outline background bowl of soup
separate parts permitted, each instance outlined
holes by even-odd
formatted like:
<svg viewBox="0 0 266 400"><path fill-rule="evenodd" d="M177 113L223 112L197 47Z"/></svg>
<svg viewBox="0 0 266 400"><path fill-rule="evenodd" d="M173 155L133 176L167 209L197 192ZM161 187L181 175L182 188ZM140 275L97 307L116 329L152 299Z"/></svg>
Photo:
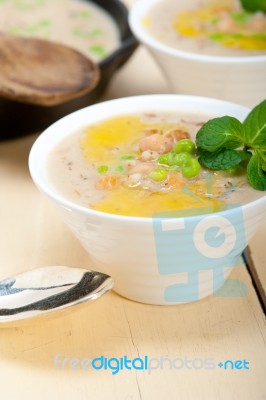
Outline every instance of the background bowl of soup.
<svg viewBox="0 0 266 400"><path fill-rule="evenodd" d="M252 14L240 9L239 0L227 0L223 2L212 0L189 0L185 2L172 0L141 0L133 4L129 17L129 23L133 32L138 39L149 51L161 68L169 82L169 89L174 92L194 95L209 96L239 103L251 107L263 100L266 92L266 15L262 13Z"/></svg>
<svg viewBox="0 0 266 400"><path fill-rule="evenodd" d="M138 302L166 305L195 301L210 295L224 285L233 266L238 265L240 255L266 215L266 192L257 191L244 184L238 192L231 189L235 186L228 176L221 181L221 198L227 197L226 203L220 209L212 195L211 182L208 177L206 196L194 191L198 181L185 180L182 189L172 194L166 191L167 181L160 191L146 185L139 187L133 184L130 188L114 186L99 199L95 183L106 171L108 162L118 180L122 171L120 165L111 162L115 159L129 168L135 168L133 156L137 143L136 138L141 130L149 139L156 129L170 129L171 133L189 131L195 133L205 120L217 116L230 115L243 120L249 112L248 108L233 103L203 97L179 95L144 95L108 101L96 104L70 114L52 125L39 136L30 153L29 166L32 179L43 195L50 199L67 225L87 251L91 261L91 268L111 275L115 281L114 290L121 295ZM107 183L111 185L115 182L111 174ZM148 156L144 148L141 157Z"/></svg>
<svg viewBox="0 0 266 400"><path fill-rule="evenodd" d="M43 2L32 0L31 1L5 2L0 2L0 30L11 34L48 40L56 41L80 51L98 64L100 68L101 77L96 87L88 93L79 97L61 104L47 107L10 100L6 98L0 98L0 119L1 127L0 140L5 140L42 130L58 119L78 109L98 101L105 90L113 75L130 57L138 45L137 41L132 34L128 24L128 11L124 4L118 0L61 0L57 1L47 0Z"/></svg>

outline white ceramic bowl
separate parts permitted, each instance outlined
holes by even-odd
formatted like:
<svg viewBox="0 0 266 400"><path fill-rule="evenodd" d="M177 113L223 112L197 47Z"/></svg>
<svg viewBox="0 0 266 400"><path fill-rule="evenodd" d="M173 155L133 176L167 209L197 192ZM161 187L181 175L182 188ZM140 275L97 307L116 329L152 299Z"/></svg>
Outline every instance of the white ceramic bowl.
<svg viewBox="0 0 266 400"><path fill-rule="evenodd" d="M178 93L213 97L230 101L252 107L264 100L266 91L266 54L254 56L233 57L213 56L188 52L170 47L158 41L149 34L142 21L147 15L149 10L156 2L161 0L138 0L132 5L129 16L129 24L133 33L136 37L149 51L163 71L169 83L169 90ZM195 0L186 0L184 8L189 9L190 5L195 3Z"/></svg>
<svg viewBox="0 0 266 400"><path fill-rule="evenodd" d="M93 263L91 268L111 275L115 281L114 291L132 300L153 304L173 304L194 301L210 295L222 286L232 267L238 263L239 256L266 215L266 196L245 206L214 214L195 217L175 218L171 217L161 218L127 217L95 211L75 204L62 196L52 185L48 179L46 165L48 155L60 140L79 129L112 116L152 110L195 112L220 116L225 114L234 116L242 120L250 110L245 107L227 102L208 98L176 95L145 95L108 101L91 106L73 113L56 122L40 135L31 150L29 160L30 173L36 185L55 205L65 221L88 252ZM219 249L210 247L204 240L205 231L212 227L220 228L224 235L224 241Z"/></svg>

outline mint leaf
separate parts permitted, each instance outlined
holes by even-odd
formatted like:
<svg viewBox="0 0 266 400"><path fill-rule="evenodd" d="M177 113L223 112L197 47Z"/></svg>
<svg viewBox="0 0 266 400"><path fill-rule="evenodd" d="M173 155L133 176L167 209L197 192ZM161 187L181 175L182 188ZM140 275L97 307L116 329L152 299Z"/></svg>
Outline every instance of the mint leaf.
<svg viewBox="0 0 266 400"><path fill-rule="evenodd" d="M239 151L231 149L222 149L217 152L202 152L198 160L201 165L211 170L226 170L236 166L243 161L248 159L251 156L247 152L243 151Z"/></svg>
<svg viewBox="0 0 266 400"><path fill-rule="evenodd" d="M266 0L240 0L241 4L242 4L243 8L249 11L255 12L256 11L261 11L266 12Z"/></svg>
<svg viewBox="0 0 266 400"><path fill-rule="evenodd" d="M249 184L255 189L258 190L265 191L266 189L266 171L262 169L260 158L256 155L253 155L250 160L247 166L247 176Z"/></svg>
<svg viewBox="0 0 266 400"><path fill-rule="evenodd" d="M244 129L243 133L244 133L243 137L246 145L254 148L258 147L262 148L266 150L266 99L264 101L257 105L248 115L244 121L243 124Z"/></svg>
<svg viewBox="0 0 266 400"><path fill-rule="evenodd" d="M264 158L261 158L261 168L264 170L262 171L266 171L266 156L264 160Z"/></svg>
<svg viewBox="0 0 266 400"><path fill-rule="evenodd" d="M224 116L225 117L215 118L208 121L200 128L196 136L196 146L200 149L212 152L216 151L222 148L233 149L238 148L241 144L241 139L243 128L241 123L234 117Z"/></svg>

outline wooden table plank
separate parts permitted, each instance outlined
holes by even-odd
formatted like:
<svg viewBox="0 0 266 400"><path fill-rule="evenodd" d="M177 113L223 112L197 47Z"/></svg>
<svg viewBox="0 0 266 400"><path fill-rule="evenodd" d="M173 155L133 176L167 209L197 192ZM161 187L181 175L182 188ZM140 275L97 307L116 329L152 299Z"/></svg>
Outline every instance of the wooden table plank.
<svg viewBox="0 0 266 400"><path fill-rule="evenodd" d="M266 224L266 220L264 223L262 220L262 224L255 236L250 242L249 247L247 254L247 260L250 266L249 267L250 273L253 279L255 287L257 291L265 313L266 313L266 257L265 244Z"/></svg>
<svg viewBox="0 0 266 400"><path fill-rule="evenodd" d="M56 317L43 318L39 323L0 330L0 362L1 392L6 399L28 398L30 386L32 397L42 399L63 397L68 400L74 396L79 399L156 399L166 395L170 399L182 398L187 399L265 399L266 335L265 319L249 276L244 266L239 266L233 276L245 283L248 295L240 298L209 298L193 304L164 307L138 304L112 293L93 303L78 307L75 311ZM0 208L1 212L0 239L0 279L30 268L58 263L69 265L91 267L89 258L81 246L64 225L49 202L42 197L31 181L27 165L27 158L34 136L7 143L0 143ZM151 371L132 371L124 370L113 376L110 370L104 371L63 369L54 367L54 358L58 353L65 357L126 357L130 358L147 356L151 358L163 359L164 368ZM180 368L181 361L177 361L177 369L169 367L170 360L181 359L183 363L187 359L202 359L211 358L216 367L212 370ZM245 359L250 362L250 370L223 370L216 366L227 359ZM16 385L10 385L10 377L16 377Z"/></svg>
<svg viewBox="0 0 266 400"><path fill-rule="evenodd" d="M222 298L215 296L196 303L166 307L145 305L127 300L112 292L95 302L79 306L73 311L47 317L31 323L14 327L0 329L0 357L1 399L10 400L34 398L42 400L63 398L67 400L75 398L79 400L155 400L159 399L210 400L261 400L266 399L265 371L266 367L266 329L264 316L249 274L244 266L238 266L231 277L240 280L247 288L247 296ZM89 257L78 242L65 226L48 201L42 197L31 181L27 164L28 154L36 134L10 142L0 142L0 279L31 268L53 264L62 264L92 268ZM166 82L146 51L140 47L132 58L114 78L105 96L109 98L146 93L162 93L168 91ZM148 371L123 370L115 375L109 370L73 370L68 366L64 369L59 367L55 368L54 361L57 354L70 358L123 357L131 358L148 356L154 367L160 360L165 368ZM261 271L265 263L265 254L262 241L266 233L264 224L251 243L252 258ZM227 360L248 360L250 369L232 370L218 367L218 363ZM180 368L181 362L198 359L195 365L200 365L207 358L214 363L213 369ZM140 65L146 67L137 74Z"/></svg>

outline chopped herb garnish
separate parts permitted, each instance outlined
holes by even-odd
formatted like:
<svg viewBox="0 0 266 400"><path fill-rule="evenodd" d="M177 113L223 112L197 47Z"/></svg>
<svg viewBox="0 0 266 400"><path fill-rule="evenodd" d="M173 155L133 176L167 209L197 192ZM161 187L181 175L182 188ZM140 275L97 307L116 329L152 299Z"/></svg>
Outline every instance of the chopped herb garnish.
<svg viewBox="0 0 266 400"><path fill-rule="evenodd" d="M103 35L103 31L101 29L97 28L90 30L88 33L90 37L97 37Z"/></svg>
<svg viewBox="0 0 266 400"><path fill-rule="evenodd" d="M13 34L22 35L26 34L29 35L39 33L46 36L50 35L51 21L47 19L41 19L41 20L31 25L22 27L16 27L16 26L9 28L8 32Z"/></svg>
<svg viewBox="0 0 266 400"><path fill-rule="evenodd" d="M109 168L107 165L100 165L102 166L98 166L97 169L98 173L103 174L107 172L108 172Z"/></svg>
<svg viewBox="0 0 266 400"><path fill-rule="evenodd" d="M79 37L84 38L91 38L99 36L103 34L103 31L99 29L86 30L78 28L74 28L72 31L72 34Z"/></svg>
<svg viewBox="0 0 266 400"><path fill-rule="evenodd" d="M44 0L33 0L29 1L21 0L14 0L14 4L17 9L24 10L30 10L36 7L40 7L44 6L45 3Z"/></svg>
<svg viewBox="0 0 266 400"><path fill-rule="evenodd" d="M235 12L230 13L231 16L234 21L238 24L245 24L252 15L251 13L246 11L242 11L238 12L234 11Z"/></svg>
<svg viewBox="0 0 266 400"><path fill-rule="evenodd" d="M115 168L115 172L119 173L123 173L125 170L123 166L121 165L119 165Z"/></svg>
<svg viewBox="0 0 266 400"><path fill-rule="evenodd" d="M93 45L89 47L89 51L94 54L100 58L104 58L106 55L107 54L105 48L103 46L97 45Z"/></svg>
<svg viewBox="0 0 266 400"><path fill-rule="evenodd" d="M211 39L217 41L221 41L226 39L228 35L224 33L218 32L213 32L215 33L211 33L207 36Z"/></svg>
<svg viewBox="0 0 266 400"><path fill-rule="evenodd" d="M126 154L121 156L121 160L132 160L136 159L136 156L132 154Z"/></svg>
<svg viewBox="0 0 266 400"><path fill-rule="evenodd" d="M92 17L91 16L91 11L89 10L81 10L79 13L79 17L84 18Z"/></svg>

